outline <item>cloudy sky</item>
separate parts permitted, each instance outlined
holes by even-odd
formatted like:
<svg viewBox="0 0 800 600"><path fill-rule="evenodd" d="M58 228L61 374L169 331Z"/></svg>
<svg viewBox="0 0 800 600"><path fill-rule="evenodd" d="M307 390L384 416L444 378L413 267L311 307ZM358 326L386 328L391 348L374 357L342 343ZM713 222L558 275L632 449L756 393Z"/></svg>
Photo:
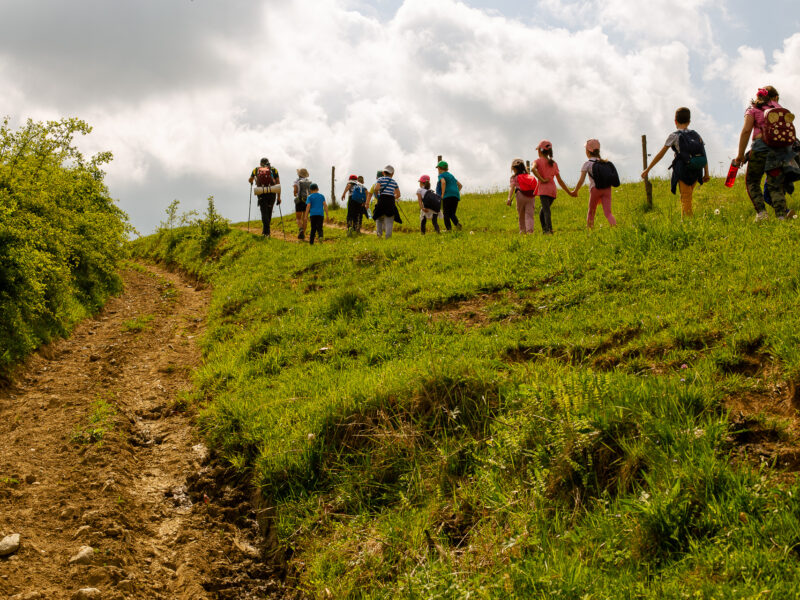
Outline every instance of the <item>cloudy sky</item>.
<svg viewBox="0 0 800 600"><path fill-rule="evenodd" d="M761 4L739 0L267 0L0 0L0 111L15 123L77 115L94 126L94 133L82 144L87 153L110 149L115 157L106 177L111 192L142 234L152 232L170 201L178 198L185 210L204 207L206 196L214 195L220 212L234 220L246 220L249 188L246 178L261 156L268 156L289 184L303 165L329 194L331 165L337 166L337 191L350 172L371 177L383 164L392 163L405 196L413 192L419 174L434 172L435 157L442 153L468 191L505 186L513 157L535 158L535 146L543 137L551 140L565 180L574 184L583 158L582 144L596 136L625 179L635 180L641 170L641 134L647 134L651 150L658 149L671 128L675 108L684 104L693 110L693 124L706 139L713 169L719 173L734 154L745 105L758 86L770 83L780 90L783 104L800 111L800 11L795 0L778 0Z"/></svg>

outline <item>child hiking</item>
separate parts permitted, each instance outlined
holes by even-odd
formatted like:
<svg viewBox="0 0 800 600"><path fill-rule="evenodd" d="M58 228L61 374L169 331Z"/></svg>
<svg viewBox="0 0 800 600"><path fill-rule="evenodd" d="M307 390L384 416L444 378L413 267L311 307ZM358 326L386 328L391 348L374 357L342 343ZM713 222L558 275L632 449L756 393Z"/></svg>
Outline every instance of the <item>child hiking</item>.
<svg viewBox="0 0 800 600"><path fill-rule="evenodd" d="M319 193L319 187L315 182L309 185L310 194L307 199L306 214L310 221L311 229L309 239L309 243L313 246L315 237L317 234L321 240L322 236L324 219L328 217L328 209L327 204L323 195Z"/></svg>
<svg viewBox="0 0 800 600"><path fill-rule="evenodd" d="M795 213L787 208L785 193L786 181L784 170L795 160L797 153L793 147L796 140L796 134L793 124L794 118L787 118L790 113L780 105L778 92L773 86L765 86L757 91L756 97L751 103L745 114L744 124L740 136L738 152L734 164L739 165L745 162L745 151L748 141L752 138L745 178L747 191L756 212L756 221L768 218L765 205L765 197L760 184L766 173L766 188L776 215L779 219L792 218Z"/></svg>
<svg viewBox="0 0 800 600"><path fill-rule="evenodd" d="M617 224L611 210L612 192L612 187L618 187L620 183L616 169L611 162L600 158L600 142L595 139L589 139L585 145L585 151L588 160L581 166L581 175L571 195L576 197L588 174L589 182L590 196L587 214L587 227L594 228L595 215L598 204L602 205L604 214L609 224L613 227Z"/></svg>
<svg viewBox="0 0 800 600"><path fill-rule="evenodd" d="M462 227L456 215L457 208L460 201L460 192L462 185L449 171L449 167L448 163L444 161L440 161L436 167L438 172L437 189L437 193L442 199L442 209L446 230L451 232L451 222L460 231Z"/></svg>
<svg viewBox="0 0 800 600"><path fill-rule="evenodd" d="M303 240L306 226L306 204L310 191L309 189L311 184L308 169L301 168L297 170L298 179L294 182L293 187L295 207L295 213L298 230L298 239Z"/></svg>
<svg viewBox="0 0 800 600"><path fill-rule="evenodd" d="M569 187L561 179L558 165L553 159L553 151L552 144L546 140L542 140L537 147L538 157L531 169L539 182L538 193L541 208L539 213L540 223L544 234L553 234L551 215L551 207L557 195L556 181L564 191L571 195Z"/></svg>
<svg viewBox="0 0 800 600"><path fill-rule="evenodd" d="M650 164L641 174L642 179L647 179L649 172L664 156L670 148L676 153L672 163L671 190L674 195L680 189L681 212L682 217L688 217L693 215L693 192L696 185L710 181L709 167L703 140L696 131L689 129L691 118L690 108L682 107L676 110L675 117L676 131L668 136L662 148L652 160Z"/></svg>
<svg viewBox="0 0 800 600"><path fill-rule="evenodd" d="M431 220L436 234L440 233L440 228L438 222L438 218L440 214L442 199L431 189L430 182L430 177L427 175L422 175L419 180L420 187L417 192L418 203L420 208L420 229L423 236L426 232L426 224L427 220Z"/></svg>
<svg viewBox="0 0 800 600"><path fill-rule="evenodd" d="M350 175L348 182L342 195L342 202L347 196L347 228L348 234L360 232L367 196L367 191L359 181L357 175Z"/></svg>
<svg viewBox="0 0 800 600"><path fill-rule="evenodd" d="M248 180L251 186L255 183L255 189L260 191L265 190L260 193L256 191L257 199L257 203L261 213L262 225L262 235L269 238L271 233L270 227L274 206L281 203L280 194L280 177L277 169L271 166L268 158L261 158L259 166L253 169ZM274 186L277 190L277 192L266 191Z"/></svg>
<svg viewBox="0 0 800 600"><path fill-rule="evenodd" d="M516 198L520 234L534 233L535 219L535 198L538 187L538 181L535 176L528 174L526 166L522 159L513 159L511 166L512 175L511 177L507 203L508 207L512 205L514 198Z"/></svg>
<svg viewBox="0 0 800 600"><path fill-rule="evenodd" d="M381 177L377 180L367 198L367 205L374 194L378 197L373 212L373 218L376 224L376 233L379 238L385 234L385 239L389 239L392 235L394 222L402 223L396 202L400 195L400 191L397 182L393 179L394 169L391 165L387 165L384 169Z"/></svg>

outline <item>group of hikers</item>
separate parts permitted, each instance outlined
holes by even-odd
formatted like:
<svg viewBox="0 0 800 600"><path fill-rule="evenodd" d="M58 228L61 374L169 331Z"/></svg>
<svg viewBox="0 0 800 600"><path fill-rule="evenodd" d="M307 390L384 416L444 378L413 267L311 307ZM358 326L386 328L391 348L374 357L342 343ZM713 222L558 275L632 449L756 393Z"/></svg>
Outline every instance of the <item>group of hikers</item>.
<svg viewBox="0 0 800 600"><path fill-rule="evenodd" d="M773 86L760 88L746 111L736 156L731 165L727 185L732 187L738 168L747 163L745 185L759 221L767 219L766 204L771 204L778 219L792 218L796 213L787 207L786 195L793 193L795 181L800 180L800 146L793 123L794 115L779 104L779 94ZM553 155L553 144L543 139L537 146L538 157L529 169L522 159L512 160L507 205L511 206L516 199L520 233L534 232L536 196L539 198L539 221L543 234L553 234L551 208L557 196L557 186L574 198L588 179L589 199L586 221L588 228L594 227L596 209L600 205L609 224L614 227L617 223L612 211L612 189L621 185L615 165L601 156L599 139L589 139L584 146L586 160L581 167L578 181L573 190L565 184ZM674 155L671 167L671 193L679 192L682 218L693 216L693 193L696 187L710 180L709 163L702 137L689 127L691 120L690 108L680 107L675 112L675 131L669 134L663 146L640 176L646 180L653 167L672 149ZM391 238L394 222L403 223L398 205L400 190L391 164L376 173L376 182L367 190L363 176L350 175L341 199L347 202L347 233L360 233L364 216L374 219L377 237ZM431 189L431 176L420 175L416 197L420 210L420 232L425 235L427 221L431 221L436 234L440 232L439 219L443 219L447 231L462 229L457 214L462 185L450 172L448 163L440 160L436 166L438 174L435 189ZM305 239L306 226L310 224L309 242L323 238L323 222L328 216L327 202L305 168L300 168L292 187L299 240ZM249 181L255 188L262 217L263 235L269 236L273 207L281 202L279 172L264 158L252 172ZM746 153L749 140L753 144Z"/></svg>

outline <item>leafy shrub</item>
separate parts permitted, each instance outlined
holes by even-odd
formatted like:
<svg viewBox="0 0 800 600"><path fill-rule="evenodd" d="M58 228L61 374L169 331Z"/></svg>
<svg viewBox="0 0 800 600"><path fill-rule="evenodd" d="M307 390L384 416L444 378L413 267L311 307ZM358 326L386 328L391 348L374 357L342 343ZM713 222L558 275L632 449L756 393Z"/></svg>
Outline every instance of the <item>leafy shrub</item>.
<svg viewBox="0 0 800 600"><path fill-rule="evenodd" d="M91 128L81 120L71 118L43 123L30 121L18 131L11 131L7 118L0 127L0 375L6 373L13 364L32 350L56 336L65 335L76 320L100 307L110 295L121 290L121 281L116 271L119 259L123 257L126 237L131 230L125 215L108 195L101 166L111 160L111 153L105 152L86 160L73 144L74 136L90 134Z"/></svg>

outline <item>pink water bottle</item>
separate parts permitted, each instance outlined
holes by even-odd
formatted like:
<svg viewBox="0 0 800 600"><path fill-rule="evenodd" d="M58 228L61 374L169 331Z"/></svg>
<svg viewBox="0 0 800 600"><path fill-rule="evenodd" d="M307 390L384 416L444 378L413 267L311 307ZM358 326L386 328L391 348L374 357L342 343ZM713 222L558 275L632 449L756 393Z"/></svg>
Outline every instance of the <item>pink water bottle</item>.
<svg viewBox="0 0 800 600"><path fill-rule="evenodd" d="M738 172L739 166L734 159L731 163L727 177L725 182L725 186L729 188L733 188Z"/></svg>

